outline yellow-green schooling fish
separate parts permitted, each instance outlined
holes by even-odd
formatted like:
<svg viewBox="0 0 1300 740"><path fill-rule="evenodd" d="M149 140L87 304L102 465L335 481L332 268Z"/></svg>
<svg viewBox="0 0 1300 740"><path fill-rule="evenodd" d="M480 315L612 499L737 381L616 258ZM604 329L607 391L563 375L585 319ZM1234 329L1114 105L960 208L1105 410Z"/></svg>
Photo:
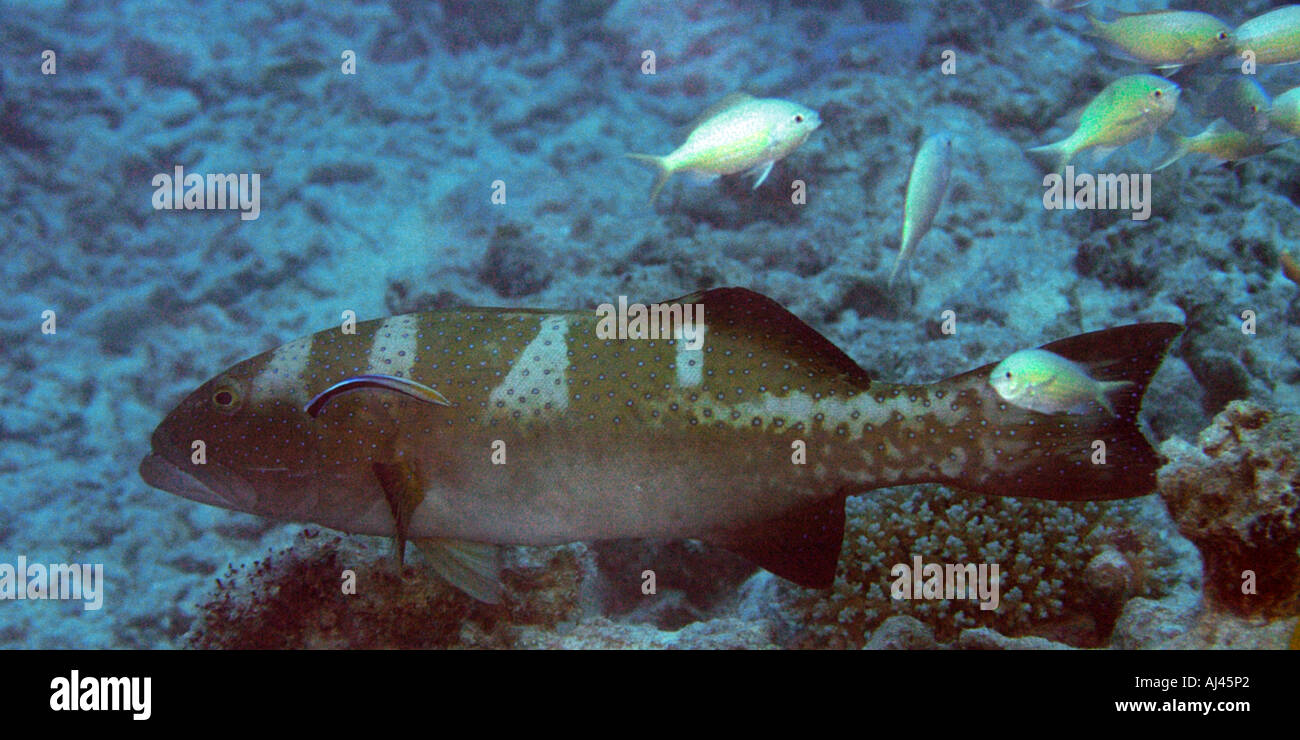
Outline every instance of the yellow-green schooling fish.
<svg viewBox="0 0 1300 740"><path fill-rule="evenodd" d="M1115 56L1161 69L1170 70L1225 55L1233 50L1232 31L1228 25L1211 15L1202 12L1174 10L1158 11L1121 15L1108 23L1088 15L1093 35L1104 49Z"/></svg>
<svg viewBox="0 0 1300 740"><path fill-rule="evenodd" d="M1159 171L1190 154L1205 154L1221 162L1229 163L1266 153L1289 141L1291 137L1267 132L1263 134L1252 134L1241 131L1222 119L1218 119L1200 133L1190 137L1173 134L1173 149L1153 170Z"/></svg>
<svg viewBox="0 0 1300 740"><path fill-rule="evenodd" d="M1268 116L1270 125L1277 130L1293 135L1300 136L1300 87L1295 87L1277 96L1270 107Z"/></svg>
<svg viewBox="0 0 1300 740"><path fill-rule="evenodd" d="M939 132L925 139L915 157L908 180L900 240L900 250L888 279L889 284L893 283L901 267L914 248L929 230L944 198L949 184L952 162L952 136L946 132Z"/></svg>
<svg viewBox="0 0 1300 740"><path fill-rule="evenodd" d="M797 149L821 123L817 112L800 104L773 98L759 99L743 93L733 93L705 112L682 146L665 156L634 154L628 156L656 168L657 174L649 198L653 202L668 179L676 172L691 172L704 177L713 177L747 171L756 174L754 189L763 183L775 163Z"/></svg>
<svg viewBox="0 0 1300 740"><path fill-rule="evenodd" d="M1239 58L1247 52L1253 53L1256 64L1290 64L1300 61L1300 5L1293 4L1274 9L1241 24L1234 32L1236 49Z"/></svg>
<svg viewBox="0 0 1300 740"><path fill-rule="evenodd" d="M1154 75L1140 74L1120 78L1107 85L1082 111L1078 127L1070 136L1053 144L1032 148L1028 152L1049 157L1057 173L1062 174L1075 155L1083 150L1095 148L1104 153L1140 138L1154 134L1170 119L1175 111L1180 92L1178 85L1171 81Z"/></svg>
<svg viewBox="0 0 1300 740"><path fill-rule="evenodd" d="M989 376L989 382L1002 399L1019 407L1044 414L1088 414L1095 404L1101 406L1109 415L1116 413L1107 395L1132 384L1132 380L1099 381L1090 376L1087 368L1052 351L1043 348L1023 350L1014 353L995 366Z"/></svg>
<svg viewBox="0 0 1300 740"><path fill-rule="evenodd" d="M1263 87L1252 77L1235 74L1227 78L1218 85L1212 94L1207 109L1212 118L1222 118L1234 127L1243 132L1254 135L1260 135L1269 128L1269 114L1272 102Z"/></svg>
<svg viewBox="0 0 1300 740"><path fill-rule="evenodd" d="M1078 336L1045 345L1103 382L1129 384L1112 395L1114 413L1044 415L1007 402L988 383L990 365L933 384L911 385L877 381L822 336L770 299L744 289L716 289L670 301L704 311L703 343L660 338L608 339L598 336L596 312L474 308L402 315L356 324L354 333L325 330L236 364L187 396L158 426L139 472L147 483L195 501L284 520L305 521L348 532L396 537L399 554L415 538L442 574L471 595L490 601L499 597L493 545L544 545L611 538L691 536L732 550L785 578L813 588L831 585L841 547L845 496L881 487L935 481L986 494L1069 500L1133 498L1153 491L1158 457L1135 425L1143 391L1181 326L1143 323ZM647 335L670 337L684 328L677 313ZM1092 441L1104 440L1111 453L1105 466L1090 463Z"/></svg>

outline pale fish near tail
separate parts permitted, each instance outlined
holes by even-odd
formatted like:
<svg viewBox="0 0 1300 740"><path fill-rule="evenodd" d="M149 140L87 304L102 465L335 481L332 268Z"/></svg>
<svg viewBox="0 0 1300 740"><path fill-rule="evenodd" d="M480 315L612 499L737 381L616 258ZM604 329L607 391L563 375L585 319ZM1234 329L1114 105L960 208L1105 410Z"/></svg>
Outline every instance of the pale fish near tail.
<svg viewBox="0 0 1300 740"><path fill-rule="evenodd" d="M1064 500L1112 500L1153 492L1159 457L1136 426L1142 395L1181 326L1164 323L1138 324L1078 335L1043 346L1107 389L1109 411L1097 403L1057 414L1040 412L1003 399L989 381L993 363L929 385L877 381L827 339L769 298L747 290L723 287L669 301L704 310L703 345L668 338L609 339L598 333L597 312L467 308L395 316L316 333L237 364L189 394L158 426L139 470L146 483L198 502L284 520L311 522L347 532L394 537L400 558L407 538L414 539L440 574L474 597L491 602L503 596L496 572L496 545L544 546L575 541L643 537L696 538L739 553L758 565L806 587L827 588L833 581L843 536L845 497L879 488L932 481L984 494ZM656 337L685 330L679 313ZM206 442L206 461L196 465L191 442ZM796 441L807 450L804 465L791 458ZM1108 451L1102 465L1093 456L1098 443Z"/></svg>
<svg viewBox="0 0 1300 740"><path fill-rule="evenodd" d="M708 109L699 119L684 143L668 155L628 154L628 157L654 168L657 173L648 199L653 203L670 177L677 172L690 172L708 178L748 171L756 175L754 189L764 182L775 163L797 149L821 123L817 112L802 105L779 99L759 99L743 93L733 93Z"/></svg>
<svg viewBox="0 0 1300 740"><path fill-rule="evenodd" d="M911 169L907 185L900 239L900 250L888 278L888 284L892 285L902 265L916 246L930 229L947 191L952 169L952 136L946 132L940 132L926 138L918 150Z"/></svg>

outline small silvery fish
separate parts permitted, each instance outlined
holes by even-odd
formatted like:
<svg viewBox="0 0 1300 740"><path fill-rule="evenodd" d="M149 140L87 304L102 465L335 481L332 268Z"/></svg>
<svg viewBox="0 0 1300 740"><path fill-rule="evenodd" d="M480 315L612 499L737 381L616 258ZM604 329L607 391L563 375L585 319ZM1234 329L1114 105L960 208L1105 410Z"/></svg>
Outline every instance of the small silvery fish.
<svg viewBox="0 0 1300 740"><path fill-rule="evenodd" d="M1231 28L1210 14L1195 11L1161 10L1150 12L1121 15L1108 23L1088 15L1093 35L1107 52L1119 58L1171 71L1184 65L1196 63L1225 55L1233 49Z"/></svg>
<svg viewBox="0 0 1300 740"><path fill-rule="evenodd" d="M763 183L775 163L797 149L821 123L817 111L795 103L778 99L758 99L743 93L735 93L725 98L706 112L681 146L666 156L631 154L627 156L656 168L657 174L649 198L653 202L668 179L676 172L691 172L706 178L748 171L756 175L754 189Z"/></svg>
<svg viewBox="0 0 1300 740"><path fill-rule="evenodd" d="M356 324L354 333L321 331L235 365L189 394L157 427L139 471L148 484L192 500L276 519L306 521L347 532L395 537L400 554L411 537L449 581L482 601L500 598L494 547L636 537L697 538L734 551L781 576L809 587L828 587L834 579L843 533L845 496L907 483L941 482L979 493L1065 500L1111 500L1152 492L1159 459L1136 425L1142 394L1181 326L1143 323L1071 337L1044 346L1108 382L1127 382L1128 391L1114 396L1114 416L1082 415L1058 425L1000 397L988 384L990 365L933 384L897 384L874 380L847 355L772 300L747 290L723 287L657 305L703 310L702 343L653 337L688 336L681 311L638 339L605 339L597 312L470 308L403 315ZM1107 465L1089 464L1093 440L1103 440L1111 452ZM206 457L197 463L196 441L203 441Z"/></svg>
<svg viewBox="0 0 1300 740"><path fill-rule="evenodd" d="M1108 395L1133 383L1129 380L1102 381L1094 380L1083 366L1046 349L1031 349L1015 352L993 368L988 381L1002 399L1021 408L1045 414L1087 414L1096 403L1113 416L1115 412Z"/></svg>
<svg viewBox="0 0 1300 740"><path fill-rule="evenodd" d="M1107 85L1083 110L1078 127L1069 137L1055 143L1029 149L1029 153L1050 157L1056 173L1061 174L1076 154L1087 149L1096 148L1105 152L1154 133L1170 119L1175 111L1180 92L1178 85L1171 81L1154 75L1141 74L1122 77Z"/></svg>
<svg viewBox="0 0 1300 740"><path fill-rule="evenodd" d="M1263 133L1269 126L1269 112L1271 108L1271 102L1267 93L1254 78L1241 75L1233 75L1220 83L1212 94L1207 109L1212 117L1221 118L1242 132L1258 135Z"/></svg>
<svg viewBox="0 0 1300 740"><path fill-rule="evenodd" d="M952 136L945 131L927 137L918 150L911 169L907 185L902 226L900 237L900 250L888 279L889 284L893 283L901 267L912 251L929 230L946 194L950 178L952 163Z"/></svg>
<svg viewBox="0 0 1300 740"><path fill-rule="evenodd" d="M1173 147L1170 153L1154 167L1154 171L1159 171L1190 154L1205 154L1221 162L1229 163L1266 153L1291 140L1290 136L1267 133L1263 134L1248 134L1232 126L1222 119L1218 119L1200 133L1190 137L1173 134Z"/></svg>
<svg viewBox="0 0 1300 740"><path fill-rule="evenodd" d="M1242 23L1234 32L1236 51L1239 58L1250 52L1257 64L1289 64L1300 61L1300 5L1287 5L1270 11Z"/></svg>
<svg viewBox="0 0 1300 740"><path fill-rule="evenodd" d="M1271 126L1279 131L1293 135L1300 136L1300 86L1286 91L1274 99L1269 111L1269 121Z"/></svg>

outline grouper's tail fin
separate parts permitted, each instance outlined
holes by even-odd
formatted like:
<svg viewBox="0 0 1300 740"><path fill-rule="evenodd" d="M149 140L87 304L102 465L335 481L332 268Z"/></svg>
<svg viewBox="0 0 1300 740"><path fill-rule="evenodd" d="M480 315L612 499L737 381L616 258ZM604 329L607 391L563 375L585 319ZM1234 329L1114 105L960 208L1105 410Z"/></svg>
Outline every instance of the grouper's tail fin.
<svg viewBox="0 0 1300 740"><path fill-rule="evenodd" d="M979 493L1069 501L1126 499L1154 492L1160 459L1137 425L1143 395L1172 342L1184 328L1172 323L1144 323L1088 333L1049 343L1041 347L1081 365L1094 380L1110 384L1107 399L1114 413L1099 404L1085 413L1042 413L1020 407L1003 399L988 382L994 363L963 374L935 386L953 397L951 403L965 411L970 447L962 450L965 462L958 472L933 479Z"/></svg>
<svg viewBox="0 0 1300 740"><path fill-rule="evenodd" d="M1184 329L1182 325L1162 322L1128 325L1079 335L1045 344L1042 348L1082 365L1093 379L1103 383L1114 383L1118 389L1108 394L1117 418L1133 424L1140 409L1143 396L1151 379L1162 362L1170 345Z"/></svg>

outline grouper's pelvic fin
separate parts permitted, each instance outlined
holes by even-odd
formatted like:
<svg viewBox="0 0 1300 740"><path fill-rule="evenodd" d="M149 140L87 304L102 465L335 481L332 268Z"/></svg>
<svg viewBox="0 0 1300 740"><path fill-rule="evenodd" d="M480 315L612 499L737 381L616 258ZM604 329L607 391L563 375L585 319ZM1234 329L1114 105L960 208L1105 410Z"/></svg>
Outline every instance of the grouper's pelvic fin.
<svg viewBox="0 0 1300 740"><path fill-rule="evenodd" d="M491 604L500 603L503 590L499 577L500 566L499 547L490 544L431 538L413 540L432 569L449 583L477 600Z"/></svg>
<svg viewBox="0 0 1300 740"><path fill-rule="evenodd" d="M987 382L993 363L931 386L951 396L954 403L970 406L968 422L978 422L983 432L977 438L977 447L967 452L988 461L949 478L938 474L911 482L938 482L982 494L1070 501L1125 499L1149 494L1156 488L1155 472L1162 462L1139 428L1137 423L1143 395L1170 345L1184 328L1174 323L1146 323L1113 328L1080 335L1045 344L1042 348L1081 365L1091 378L1103 384L1111 410L1100 404L1086 413L1044 413L1019 407L1000 398Z"/></svg>

